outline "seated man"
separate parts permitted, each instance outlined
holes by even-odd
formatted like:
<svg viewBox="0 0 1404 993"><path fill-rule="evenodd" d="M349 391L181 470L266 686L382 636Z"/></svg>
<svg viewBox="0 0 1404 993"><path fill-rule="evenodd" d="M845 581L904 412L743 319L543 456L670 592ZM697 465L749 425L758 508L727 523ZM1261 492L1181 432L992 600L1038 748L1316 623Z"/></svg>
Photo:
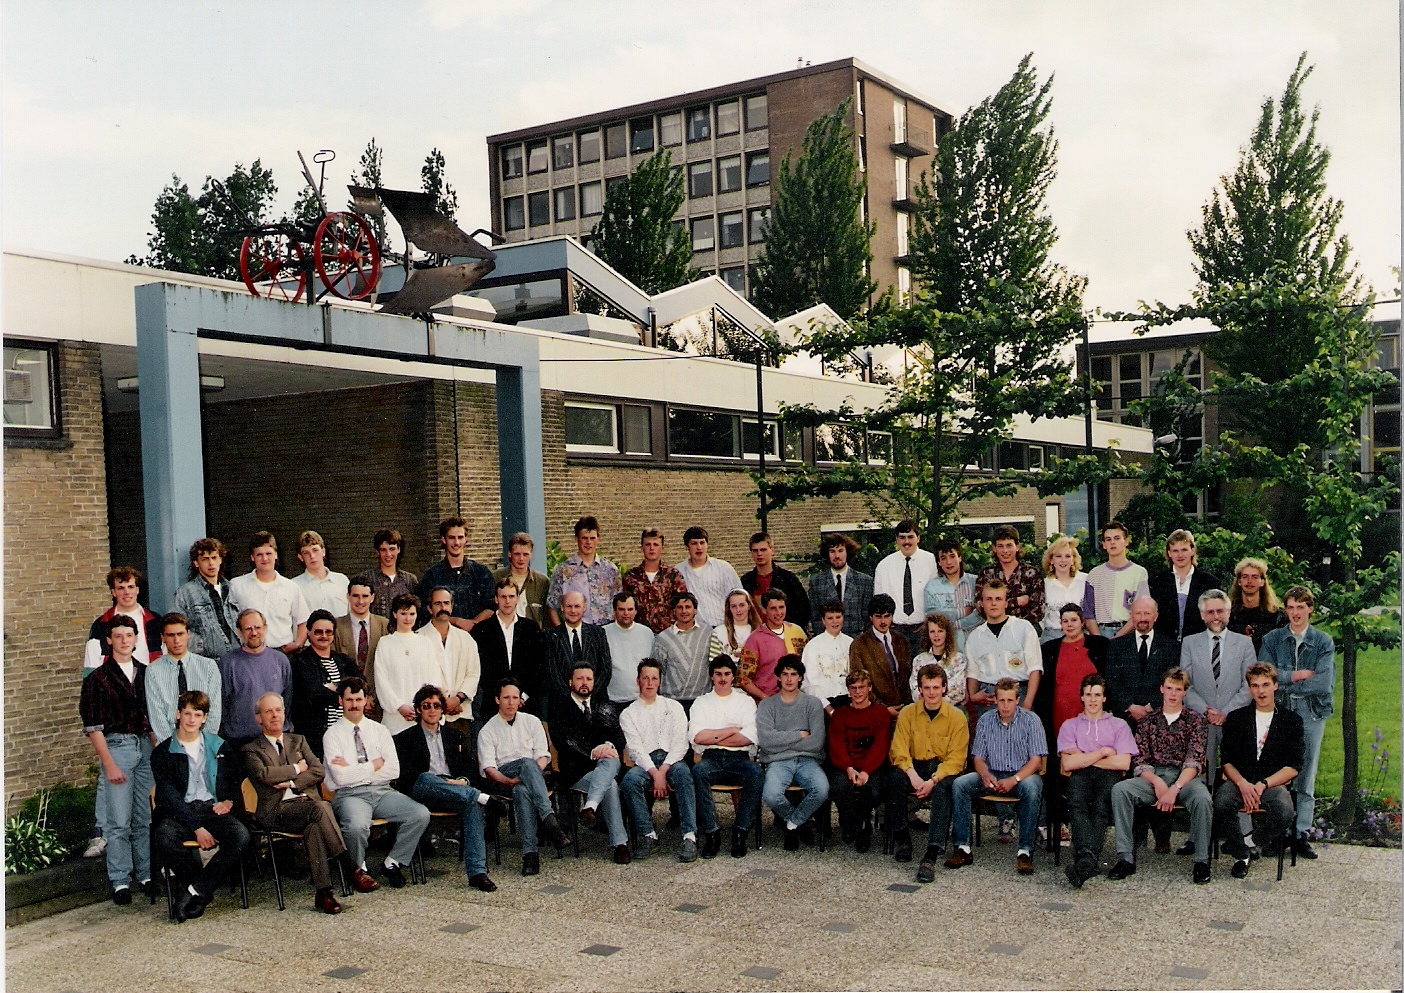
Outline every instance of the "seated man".
<svg viewBox="0 0 1404 993"><path fill-rule="evenodd" d="M686 761L688 720L680 703L657 694L661 683L661 665L656 659L644 658L637 665L638 698L624 710L620 717L620 725L633 766L625 773L620 789L637 831L635 858L649 858L658 842L651 814L652 801L667 797L670 790L676 799L683 840L678 860L688 864L698 858L695 786Z"/></svg>
<svg viewBox="0 0 1404 993"><path fill-rule="evenodd" d="M1099 862L1107 828L1111 818L1110 799L1112 790L1130 767L1132 757L1139 753L1126 721L1104 712L1105 680L1092 672L1081 679L1082 714L1065 721L1059 729L1057 743L1063 772L1067 777L1067 806L1075 858L1064 870L1074 888L1080 888L1086 880L1100 874Z"/></svg>
<svg viewBox="0 0 1404 993"><path fill-rule="evenodd" d="M447 708L444 692L432 685L424 685L414 695L413 706L418 718L417 723L393 737L400 767L399 790L431 810L459 814L461 818L461 845L469 886L486 893L496 892L497 887L487 874L486 851L484 836L484 810L491 807L496 817L506 813L506 807L499 798L480 792L469 783L471 768L470 743L463 733L442 721Z"/></svg>
<svg viewBox="0 0 1404 993"><path fill-rule="evenodd" d="M244 746L245 768L258 796L257 820L271 830L303 834L314 892L314 908L329 915L342 912L333 892L330 870L331 861L339 862L343 873L363 891L375 890L377 883L352 863L331 805L321 797L319 787L324 777L324 767L303 736L283 731L285 707L282 697L272 692L259 698L255 718L263 733Z"/></svg>
<svg viewBox="0 0 1404 993"><path fill-rule="evenodd" d="M545 730L539 718L522 711L521 686L509 675L500 679L495 688L496 713L482 726L477 743L480 773L490 782L493 792L513 798L521 841L523 877L535 875L541 871L536 837L538 818L550 842L561 852L571 844L571 839L561 827L552 807L543 774L550 764L550 750Z"/></svg>
<svg viewBox="0 0 1404 993"><path fill-rule="evenodd" d="M1190 846L1195 855L1192 878L1197 885L1210 882L1209 848L1212 804L1203 775L1208 724L1203 715L1183 705L1190 681L1187 672L1176 666L1165 671L1161 684L1162 706L1150 711L1137 721L1135 737L1138 759L1131 778L1114 785L1111 796L1118 861L1108 874L1110 880L1122 880L1136 871L1134 856L1135 844L1133 826L1136 807L1149 805L1168 818L1177 802L1184 807L1190 819ZM1162 853L1169 852L1168 839Z"/></svg>
<svg viewBox="0 0 1404 993"><path fill-rule="evenodd" d="M762 701L756 712L757 744L765 770L763 800L785 823L784 844L786 852L799 849L800 830L828 799L828 781L822 767L825 750L825 717L823 704L815 697L799 691L806 670L799 654L785 654L775 664L774 674L778 682L778 692ZM804 795L798 804L791 804L785 792L792 786L800 787Z"/></svg>
<svg viewBox="0 0 1404 993"><path fill-rule="evenodd" d="M383 725L365 718L366 682L358 677L349 677L338 684L343 717L326 730L323 741L327 785L336 791L332 804L350 852L356 888L363 893L376 888L366 869L364 858L373 819L383 818L398 826L394 844L384 863L384 876L393 888L402 888L406 883L402 868L410 863L429 818L429 810L392 787L399 777L399 761L393 739Z"/></svg>
<svg viewBox="0 0 1404 993"><path fill-rule="evenodd" d="M852 841L857 852L866 854L871 844L871 812L882 797L883 771L888 759L892 722L886 708L873 704L871 679L866 672L852 672L845 677L849 704L836 708L832 713L828 733L830 795L838 809L841 835L845 842ZM833 615L825 614L826 626Z"/></svg>
<svg viewBox="0 0 1404 993"><path fill-rule="evenodd" d="M688 733L696 758L692 771L695 787L699 827L704 836L700 855L705 859L715 858L720 848L721 834L711 790L713 783L741 786L733 828L731 853L736 859L746 856L746 838L758 813L764 774L750 756L757 734L754 701L746 694L734 690L735 662L727 655L717 655L710 664L711 691L693 701L689 719Z"/></svg>
<svg viewBox="0 0 1404 993"><path fill-rule="evenodd" d="M952 784L965 768L969 744L969 730L966 716L945 698L948 682L946 670L938 664L927 664L918 673L919 700L904 708L898 718L889 750L892 766L888 776L886 800L888 823L894 826L895 861L905 863L912 859L912 844L908 828L908 798L913 795L920 801L929 802L929 823L926 849L918 869L917 882L933 882L936 863L943 854L952 819Z"/></svg>
<svg viewBox="0 0 1404 993"><path fill-rule="evenodd" d="M1038 773L1048 749L1042 722L1033 713L1019 705L1020 683L1011 677L1003 677L994 686L995 709L984 713L978 722L972 751L975 771L959 777L952 786L954 852L944 863L947 868L958 868L973 863L970 842L972 800L976 793L985 792L1017 796L1019 821L1016 863L1018 873L1027 875L1033 872L1031 857L1042 794L1042 780Z"/></svg>
<svg viewBox="0 0 1404 993"><path fill-rule="evenodd" d="M1298 774L1304 758L1304 738L1301 717L1291 710L1276 707L1275 698L1279 686L1275 666L1260 662L1249 665L1245 676L1253 704L1233 711L1225 717L1220 754L1222 761L1220 781L1214 793L1214 827L1222 849L1235 859L1231 874L1240 879L1246 876L1251 858L1238 821L1238 814L1266 813L1266 835L1276 846L1296 815L1287 786Z"/></svg>
<svg viewBox="0 0 1404 993"><path fill-rule="evenodd" d="M623 823L617 781L621 767L620 750L623 744L618 725L609 706L602 707L592 698L595 688L593 667L589 662L578 661L573 664L569 679L570 694L550 705L562 783L586 795L580 811L580 820L593 827L599 817L607 829L615 863L623 865L631 861L627 832Z"/></svg>
<svg viewBox="0 0 1404 993"><path fill-rule="evenodd" d="M251 838L233 810L237 801L242 806L240 781L236 778L236 764L230 761L229 746L219 736L202 731L211 705L207 694L197 690L179 695L175 735L162 742L152 753L152 768L156 792L156 815L155 842L174 873L179 890L175 905L177 923L201 916L226 876L237 866ZM193 836L201 851L217 850L202 868L200 857L183 846Z"/></svg>

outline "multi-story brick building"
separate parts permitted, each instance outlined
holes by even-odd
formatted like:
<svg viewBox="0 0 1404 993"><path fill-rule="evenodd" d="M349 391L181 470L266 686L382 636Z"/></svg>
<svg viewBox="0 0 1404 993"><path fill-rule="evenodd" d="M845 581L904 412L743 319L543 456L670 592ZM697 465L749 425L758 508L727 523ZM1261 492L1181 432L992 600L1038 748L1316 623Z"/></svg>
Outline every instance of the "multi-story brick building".
<svg viewBox="0 0 1404 993"><path fill-rule="evenodd" d="M905 267L911 191L922 171L929 168L936 141L951 127L952 115L898 81L856 59L848 58L487 137L492 228L510 242L566 234L585 242L599 218L608 188L661 148L671 149L673 163L682 169L688 197L674 221L688 228L695 269L716 274L743 296L749 292L750 268L763 251L763 223L772 200L771 178L788 152L798 153L810 122L851 100L848 118L867 179L865 214L874 224L872 275L880 291L893 286L902 295L910 289L910 276Z"/></svg>

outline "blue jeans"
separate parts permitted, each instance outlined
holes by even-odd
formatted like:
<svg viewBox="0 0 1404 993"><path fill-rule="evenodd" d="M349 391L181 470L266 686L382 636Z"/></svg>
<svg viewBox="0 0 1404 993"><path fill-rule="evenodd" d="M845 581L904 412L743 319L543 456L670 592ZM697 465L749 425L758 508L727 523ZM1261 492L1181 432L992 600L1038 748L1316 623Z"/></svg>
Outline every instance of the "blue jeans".
<svg viewBox="0 0 1404 993"><path fill-rule="evenodd" d="M412 788L412 798L432 811L461 814L461 843L466 874L470 877L487 872L482 805L477 801L481 792L471 786L450 783L427 771L417 778Z"/></svg>
<svg viewBox="0 0 1404 993"><path fill-rule="evenodd" d="M510 778L517 778L521 781L510 789L521 841L522 854L537 852L537 837L538 819L544 820L554 813L542 772L534 759L522 758L506 763L497 769L501 774Z"/></svg>
<svg viewBox="0 0 1404 993"><path fill-rule="evenodd" d="M766 767L763 788L763 801L782 819L797 826L806 823L827 800L829 793L828 779L818 761L812 758L801 756L772 762ZM785 792L792 784L804 790L804 798L796 805L789 802Z"/></svg>
<svg viewBox="0 0 1404 993"><path fill-rule="evenodd" d="M656 834L652 821L651 804L652 777L649 772L638 766L633 766L624 775L620 790L639 835ZM670 766L665 779L677 802L680 825L683 835L697 834L697 800L691 771L684 760ZM655 767L661 767L667 756L666 749L657 749L650 754Z"/></svg>
<svg viewBox="0 0 1404 993"><path fill-rule="evenodd" d="M152 748L148 737L128 734L113 734L106 737L107 747L112 759L125 775L126 781L120 784L111 783L104 772L99 772L96 808L101 818L100 825L107 840L106 863L109 880L114 889L145 882L151 878L150 847L150 827L151 817L150 796L154 783L150 760Z"/></svg>
<svg viewBox="0 0 1404 993"><path fill-rule="evenodd" d="M1297 795L1296 830L1300 836L1314 825L1315 800L1314 789L1321 745L1323 738L1326 718L1316 719L1302 716L1303 728L1304 756L1302 766L1293 784Z"/></svg>
<svg viewBox="0 0 1404 993"><path fill-rule="evenodd" d="M952 799L953 813L952 838L955 845L968 848L970 844L973 797L986 791L978 773L972 772L957 777L952 786ZM1019 827L1017 850L1021 852L1031 852L1034 846L1043 785L1041 777L1036 774L1024 778L1015 788L1014 793L1018 798L1017 809ZM1015 771L991 771L991 775L999 780L1013 776Z"/></svg>
<svg viewBox="0 0 1404 993"><path fill-rule="evenodd" d="M398 826L395 842L389 854L389 859L398 866L408 866L415 853L419 840L429 821L429 809L386 784L345 787L336 793L332 804L354 866L363 866L373 818L383 818Z"/></svg>
<svg viewBox="0 0 1404 993"><path fill-rule="evenodd" d="M764 773L744 750L711 748L692 766L699 827L703 832L709 833L719 830L714 801L711 791L711 784L740 785L741 791L734 826L744 832L752 828L760 803Z"/></svg>
<svg viewBox="0 0 1404 993"><path fill-rule="evenodd" d="M594 769L582 777L573 785L573 789L586 792L585 805L596 807L607 829L611 845L616 847L627 843L628 835L623 823L617 780L621 763L618 758L602 758L597 761Z"/></svg>

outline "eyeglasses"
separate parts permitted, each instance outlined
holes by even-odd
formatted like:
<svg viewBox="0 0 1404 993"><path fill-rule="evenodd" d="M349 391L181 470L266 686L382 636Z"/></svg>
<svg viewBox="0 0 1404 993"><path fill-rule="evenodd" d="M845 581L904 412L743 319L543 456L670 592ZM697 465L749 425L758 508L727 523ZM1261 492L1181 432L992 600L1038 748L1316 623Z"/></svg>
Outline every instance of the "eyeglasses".
<svg viewBox="0 0 1404 993"><path fill-rule="evenodd" d="M443 710L444 706L436 701L426 701L420 704L420 710Z"/></svg>

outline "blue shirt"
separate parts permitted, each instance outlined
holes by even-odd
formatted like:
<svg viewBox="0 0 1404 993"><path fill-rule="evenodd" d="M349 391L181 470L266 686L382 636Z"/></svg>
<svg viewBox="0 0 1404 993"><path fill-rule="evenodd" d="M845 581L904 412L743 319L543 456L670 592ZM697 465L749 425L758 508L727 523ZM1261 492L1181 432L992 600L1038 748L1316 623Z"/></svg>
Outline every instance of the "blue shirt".
<svg viewBox="0 0 1404 993"><path fill-rule="evenodd" d="M1019 770L1035 756L1046 756L1048 752L1046 737L1041 720L1030 711L1018 706L1013 720L1007 726L1001 721L997 710L991 709L979 718L971 755L983 759L991 772L1013 773Z"/></svg>

